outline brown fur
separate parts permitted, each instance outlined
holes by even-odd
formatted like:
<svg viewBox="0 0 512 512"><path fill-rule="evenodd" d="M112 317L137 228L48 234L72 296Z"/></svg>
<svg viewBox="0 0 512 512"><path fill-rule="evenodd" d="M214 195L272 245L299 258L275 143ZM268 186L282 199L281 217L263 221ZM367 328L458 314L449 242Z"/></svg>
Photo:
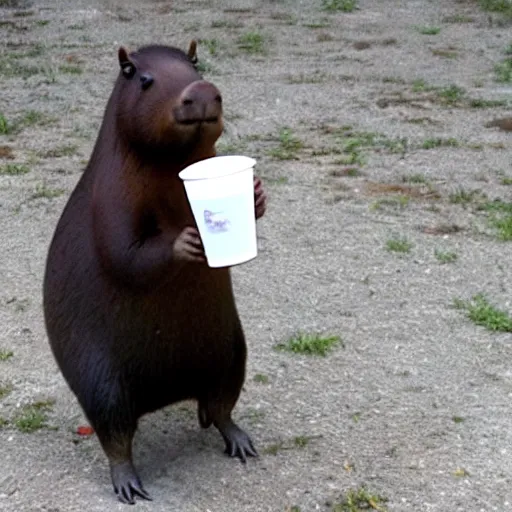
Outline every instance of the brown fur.
<svg viewBox="0 0 512 512"><path fill-rule="evenodd" d="M205 428L213 423L224 437L227 451L245 461L246 455L257 455L249 438L230 418L245 377L246 343L234 299L229 268L208 268L199 236L178 172L193 162L215 155L214 145L223 130L221 96L213 85L203 81L195 68L195 42L187 52L163 46L148 46L130 55L123 47L119 49L120 72L109 100L94 151L58 222L48 255L44 284L44 313L49 340L58 365L92 425L109 460L113 485L121 501L133 504L135 495L149 499L132 464L131 445L139 416L184 399L197 399L200 424ZM256 218L265 212L265 197L259 180L255 180Z"/></svg>

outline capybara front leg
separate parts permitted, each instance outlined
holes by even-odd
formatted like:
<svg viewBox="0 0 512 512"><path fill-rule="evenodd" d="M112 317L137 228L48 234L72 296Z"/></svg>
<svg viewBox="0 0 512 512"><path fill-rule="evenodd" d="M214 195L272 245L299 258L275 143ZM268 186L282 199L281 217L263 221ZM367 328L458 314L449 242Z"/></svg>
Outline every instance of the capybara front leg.
<svg viewBox="0 0 512 512"><path fill-rule="evenodd" d="M185 227L175 240L173 249L175 258L179 261L199 263L203 263L206 262L206 257L200 236L198 230L193 227Z"/></svg>
<svg viewBox="0 0 512 512"><path fill-rule="evenodd" d="M254 176L254 190L255 212L255 218L258 219L263 216L266 210L266 194L263 188L263 186L260 178Z"/></svg>

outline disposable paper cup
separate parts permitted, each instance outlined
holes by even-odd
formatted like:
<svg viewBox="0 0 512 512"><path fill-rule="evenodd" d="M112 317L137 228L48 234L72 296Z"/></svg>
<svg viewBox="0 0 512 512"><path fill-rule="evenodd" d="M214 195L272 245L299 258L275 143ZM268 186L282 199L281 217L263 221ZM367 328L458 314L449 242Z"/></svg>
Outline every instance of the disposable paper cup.
<svg viewBox="0 0 512 512"><path fill-rule="evenodd" d="M179 177L183 180L186 192L204 247L208 265L212 267L223 267L237 265L257 257L257 246L254 196L253 169L257 161L244 155L212 157L195 163L180 172Z"/></svg>

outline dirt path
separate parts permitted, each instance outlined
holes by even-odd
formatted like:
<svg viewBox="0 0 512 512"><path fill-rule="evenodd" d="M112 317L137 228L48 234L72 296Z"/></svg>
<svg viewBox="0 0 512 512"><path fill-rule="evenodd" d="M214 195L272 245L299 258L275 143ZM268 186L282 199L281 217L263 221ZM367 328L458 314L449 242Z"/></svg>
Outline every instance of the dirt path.
<svg viewBox="0 0 512 512"><path fill-rule="evenodd" d="M138 502L137 510L195 512L359 511L340 507L349 490L363 487L388 500L380 506L390 511L483 512L512 510L512 334L476 326L454 302L482 293L497 307L512 312L510 256L511 242L501 241L493 215L505 216L512 201L512 133L483 126L494 117L512 116L511 81L506 63L498 69L504 82L496 82L495 65L505 59L511 32L498 13L491 17L470 1L359 0L359 9L351 13L322 11L322 0L305 2L259 0L185 1L3 1L0 6L0 223L2 227L0 317L0 511L126 511L112 493L106 460L95 437L80 439L74 432L85 420L53 361L45 336L41 305L41 284L47 248L60 213L89 156L117 69L117 47L162 42L186 48L191 37L200 38L199 55L206 77L217 84L225 96L227 127L218 149L255 156L270 196L269 212L260 225L260 257L234 271L236 290L249 345L247 382L235 415L256 441L262 457L245 466L222 455L222 440L216 431L198 429L193 403L172 407L143 419L136 439L135 462L154 503ZM299 331L341 336L342 342L323 358L274 350Z"/></svg>

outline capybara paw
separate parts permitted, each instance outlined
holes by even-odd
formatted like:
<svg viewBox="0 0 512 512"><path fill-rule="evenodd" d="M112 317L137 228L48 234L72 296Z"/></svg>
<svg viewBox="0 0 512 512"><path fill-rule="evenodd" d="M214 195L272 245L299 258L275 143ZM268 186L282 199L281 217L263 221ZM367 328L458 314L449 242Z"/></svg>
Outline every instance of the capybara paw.
<svg viewBox="0 0 512 512"><path fill-rule="evenodd" d="M242 462L246 463L247 456L257 457L258 455L250 437L241 429L236 424L232 423L220 430L226 444L225 453L232 457L236 457L240 458Z"/></svg>
<svg viewBox="0 0 512 512"><path fill-rule="evenodd" d="M135 496L138 496L146 500L152 501L152 499L143 487L141 482L133 466L130 462L118 464L111 466L111 473L112 481L117 497L122 503L129 504L135 504Z"/></svg>
<svg viewBox="0 0 512 512"><path fill-rule="evenodd" d="M204 250L198 230L193 227L186 227L175 240L173 249L175 258L182 261L202 263L206 261Z"/></svg>
<svg viewBox="0 0 512 512"><path fill-rule="evenodd" d="M261 179L255 176L254 181L254 192L255 210L255 214L256 220L264 215L266 208L266 200L267 198L262 185Z"/></svg>

